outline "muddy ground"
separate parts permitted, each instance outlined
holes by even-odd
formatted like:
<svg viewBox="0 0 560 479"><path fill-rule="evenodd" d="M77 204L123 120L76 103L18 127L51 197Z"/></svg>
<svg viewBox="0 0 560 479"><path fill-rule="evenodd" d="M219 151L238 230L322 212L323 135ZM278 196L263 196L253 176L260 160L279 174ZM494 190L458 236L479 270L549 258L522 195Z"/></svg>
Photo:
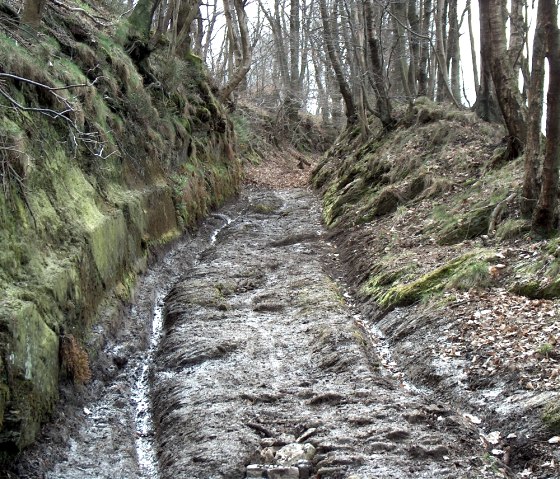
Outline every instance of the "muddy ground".
<svg viewBox="0 0 560 479"><path fill-rule="evenodd" d="M211 217L196 236L178 243L155 264L137 286L135 304L124 314L110 313L92 335L102 352L94 362L94 381L82 390L63 389L65 403L37 446L25 453L12 472L22 478L239 478L247 477L294 478L441 478L500 477L499 464L487 462L478 427L461 412L437 400L426 390L419 390L405 382L391 358L389 349L350 301L344 288L337 250L321 227L318 201L308 189L273 190L251 187L236 201ZM150 423L150 398L154 421Z"/></svg>

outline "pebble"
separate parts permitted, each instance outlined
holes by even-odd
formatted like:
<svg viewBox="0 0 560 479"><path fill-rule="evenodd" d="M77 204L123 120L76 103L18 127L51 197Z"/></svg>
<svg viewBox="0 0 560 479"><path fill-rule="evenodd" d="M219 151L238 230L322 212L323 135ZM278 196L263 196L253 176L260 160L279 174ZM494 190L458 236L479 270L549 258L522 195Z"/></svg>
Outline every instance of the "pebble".
<svg viewBox="0 0 560 479"><path fill-rule="evenodd" d="M276 460L278 464L290 466L297 464L301 460L310 460L316 455L316 450L314 446L308 443L301 444L299 443L292 443L283 447L276 452Z"/></svg>

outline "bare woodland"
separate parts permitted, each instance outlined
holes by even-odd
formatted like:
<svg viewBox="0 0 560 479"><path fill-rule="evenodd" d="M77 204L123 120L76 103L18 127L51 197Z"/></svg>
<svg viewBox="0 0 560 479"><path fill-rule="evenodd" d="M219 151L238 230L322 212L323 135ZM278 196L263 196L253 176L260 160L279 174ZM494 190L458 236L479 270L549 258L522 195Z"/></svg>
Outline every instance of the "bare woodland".
<svg viewBox="0 0 560 479"><path fill-rule="evenodd" d="M465 77L473 80L477 93L476 101L472 108L482 120L503 123L506 130L503 152L495 159L499 163L525 155L525 178L522 202L523 214L533 218L533 229L544 234L551 233L557 221L555 210L558 193L559 145L553 139L558 137L560 125L560 41L555 0L478 1L479 19L473 18L471 1L443 0L260 0L251 3L244 0L209 0L140 0L133 6L128 4L129 48L139 63L143 63L156 48L169 49L170 58L197 55L207 64L219 88L221 98L233 108L239 98L246 98L276 112L279 127L289 131L297 125L303 111L313 111L324 125L338 129L357 127L364 136L370 134L372 118L377 118L386 132L397 125L396 111L411 105L420 96L466 109L464 102ZM28 25L39 25L45 0L27 0L22 18ZM472 50L468 53L459 49L460 29L467 24ZM534 37L529 40L528 7L537 11ZM547 91L546 137L540 135L545 87ZM460 54L472 56L472 71L463 71ZM546 63L550 73L548 85L543 81ZM480 38L480 52L475 52L474 37Z"/></svg>

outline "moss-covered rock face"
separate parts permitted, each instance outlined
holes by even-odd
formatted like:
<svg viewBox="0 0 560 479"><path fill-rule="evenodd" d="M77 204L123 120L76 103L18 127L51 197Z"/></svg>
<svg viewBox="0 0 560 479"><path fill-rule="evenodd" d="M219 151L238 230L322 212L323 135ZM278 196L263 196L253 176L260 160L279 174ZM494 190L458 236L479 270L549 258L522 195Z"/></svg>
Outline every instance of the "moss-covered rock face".
<svg viewBox="0 0 560 479"><path fill-rule="evenodd" d="M0 302L0 450L6 452L0 461L30 444L58 398L58 380L68 380L66 368L61 368L59 354L61 338L73 337L79 349L88 344L88 335L99 301L114 287L123 299L135 275L145 267L149 246L176 238L184 227L193 227L208 211L238 191L241 167L235 156L233 126L208 85L203 63L195 57L180 61L155 54L139 70L116 38L126 38L127 25L120 25L117 32L99 32L77 13L61 17L54 11L44 18L48 32L32 40L0 32L0 61L2 71L49 86L87 85L56 92L74 109L66 118L53 119L35 112L20 112L4 97L0 97L0 163L5 174L0 179ZM64 103L47 90L29 82L4 79L3 87L21 106L63 111ZM149 85L157 78L161 84Z"/></svg>

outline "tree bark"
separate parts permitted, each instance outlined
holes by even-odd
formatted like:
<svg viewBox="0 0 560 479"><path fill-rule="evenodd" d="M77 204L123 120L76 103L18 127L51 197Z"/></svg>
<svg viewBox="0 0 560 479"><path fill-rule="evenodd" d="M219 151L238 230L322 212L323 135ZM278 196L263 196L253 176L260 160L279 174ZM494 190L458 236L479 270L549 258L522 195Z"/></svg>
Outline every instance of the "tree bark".
<svg viewBox="0 0 560 479"><path fill-rule="evenodd" d="M480 82L478 68L477 63L477 59L473 28L472 23L472 15L471 0L467 0L466 8L467 10L468 27L469 33L471 56L475 89L476 92L478 92L480 88Z"/></svg>
<svg viewBox="0 0 560 479"><path fill-rule="evenodd" d="M538 6L536 27L533 42L531 79L528 92L528 115L527 144L525 150L523 192L521 202L521 210L523 215L528 218L532 216L537 202L539 190L538 172L541 149L541 120L543 112L543 98L545 67L545 24L546 20L543 15L543 6L541 1Z"/></svg>
<svg viewBox="0 0 560 479"><path fill-rule="evenodd" d="M249 39L248 22L243 0L233 0L239 29L239 40L241 47L242 58L239 64L237 65L234 73L227 83L220 91L220 98L225 102L233 92L245 78L251 67L252 55Z"/></svg>
<svg viewBox="0 0 560 479"><path fill-rule="evenodd" d="M410 27L408 38L410 58L409 59L409 66L408 70L409 74L409 88L413 96L416 97L418 93L418 68L420 49L420 39L418 35L420 32L420 22L416 0L409 0L408 5L408 20Z"/></svg>
<svg viewBox="0 0 560 479"><path fill-rule="evenodd" d="M403 93L404 92L407 102L412 103L412 93L409 85L408 66L405 30L403 26L408 22L406 11L406 4L401 2L392 2L391 4L393 29L395 40L395 60L398 70Z"/></svg>
<svg viewBox="0 0 560 479"><path fill-rule="evenodd" d="M430 43L428 39L431 34L430 24L431 22L432 0L424 0L423 4L422 17L421 33L424 38L421 40L418 67L418 94L421 96L428 96L428 81L429 77L428 72L430 48Z"/></svg>
<svg viewBox="0 0 560 479"><path fill-rule="evenodd" d="M560 31L558 27L558 8L555 0L540 0L538 5L543 4L543 15L546 20L545 29L548 62L549 66L549 81L547 99L546 145L542 171L542 186L538 202L533 219L533 230L544 235L550 235L554 230L557 224L558 216L557 209L560 160L560 118Z"/></svg>
<svg viewBox="0 0 560 479"><path fill-rule="evenodd" d="M25 24L33 27L37 27L40 25L45 4L46 4L46 0L26 0L25 2L21 20Z"/></svg>
<svg viewBox="0 0 560 479"><path fill-rule="evenodd" d="M490 6L488 0L479 0L480 45L480 69L481 73L480 80L480 85L477 91L477 97L473 109L480 118L489 122L502 122L502 116L493 86L491 69L492 57L491 53L492 43L492 39L490 29L490 24L488 19Z"/></svg>
<svg viewBox="0 0 560 479"><path fill-rule="evenodd" d="M366 28L366 34L370 57L372 82L376 93L377 115L386 129L393 129L395 122L392 116L392 108L383 71L381 50L374 26L373 10L371 0L364 0L363 3Z"/></svg>
<svg viewBox="0 0 560 479"><path fill-rule="evenodd" d="M346 110L347 126L355 125L358 120L357 112L350 88L344 76L342 65L340 58L340 53L335 43L335 39L333 35L333 29L331 24L332 20L329 15L327 9L326 0L319 0L319 4L323 27L323 34L329 59L334 72L339 89L345 104Z"/></svg>
<svg viewBox="0 0 560 479"><path fill-rule="evenodd" d="M526 143L526 110L520 96L517 77L509 60L505 28L507 15L506 0L498 0L494 2L487 2L490 6L487 18L491 35L491 67L492 79L495 87L497 99L508 131L508 149L503 160L508 160L518 157L522 152ZM481 5L486 1L480 0Z"/></svg>
<svg viewBox="0 0 560 479"><path fill-rule="evenodd" d="M447 47L447 60L449 65L450 77L450 86L454 97L458 100L461 98L460 59L459 36L459 28L457 4L457 0L449 0L449 12L448 17L449 29Z"/></svg>

